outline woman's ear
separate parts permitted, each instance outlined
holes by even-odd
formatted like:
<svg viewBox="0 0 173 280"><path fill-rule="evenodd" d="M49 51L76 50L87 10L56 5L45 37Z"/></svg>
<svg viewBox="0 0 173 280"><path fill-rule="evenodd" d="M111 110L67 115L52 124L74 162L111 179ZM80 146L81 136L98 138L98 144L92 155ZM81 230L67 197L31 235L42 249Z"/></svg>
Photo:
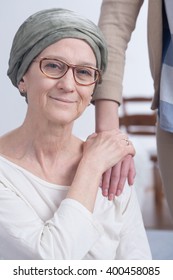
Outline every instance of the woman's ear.
<svg viewBox="0 0 173 280"><path fill-rule="evenodd" d="M25 90L25 84L23 78L22 78L19 83L18 86L18 88L20 92L24 92Z"/></svg>
<svg viewBox="0 0 173 280"><path fill-rule="evenodd" d="M24 94L26 91L25 86L24 79L22 78L18 85L18 88L21 94Z"/></svg>
<svg viewBox="0 0 173 280"><path fill-rule="evenodd" d="M18 85L19 93L20 91L21 96L25 97L26 102L28 103L27 97L27 93L25 85L24 79L22 78Z"/></svg>

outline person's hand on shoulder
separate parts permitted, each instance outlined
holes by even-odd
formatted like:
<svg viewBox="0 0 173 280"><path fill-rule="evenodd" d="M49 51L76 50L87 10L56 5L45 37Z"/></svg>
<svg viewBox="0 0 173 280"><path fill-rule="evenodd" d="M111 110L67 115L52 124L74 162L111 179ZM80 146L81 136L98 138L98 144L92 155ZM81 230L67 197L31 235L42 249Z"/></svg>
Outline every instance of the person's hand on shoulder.
<svg viewBox="0 0 173 280"><path fill-rule="evenodd" d="M114 187L117 185L106 184L111 181L111 176L115 176L116 172L119 176L120 180L119 178L118 182L124 184L126 173L128 172L129 182L130 184L133 183L132 176L133 178L133 166L131 160L132 156L135 154L135 150L132 144L128 139L127 135L120 131L114 130L108 130L110 131L105 131L93 134L89 136L84 144L83 154L83 158L90 162L90 167L98 170L102 173L103 177L102 184L103 193L105 196L106 188L108 188L108 195L111 191L115 195L117 187ZM132 169L132 173L129 172ZM116 183L113 180L112 183ZM132 165L130 168L130 164ZM115 172L113 175L113 171Z"/></svg>
<svg viewBox="0 0 173 280"><path fill-rule="evenodd" d="M102 192L104 196L108 197L109 200L112 200L115 196L119 196L123 191L125 185L126 179L129 185L133 185L136 172L133 157L134 156L130 154L128 154L113 166L105 171L102 177ZM114 130L118 132L116 133L121 133L119 129L119 113L118 115L119 104L116 102L108 100L95 100L96 122L96 132L102 132L108 130ZM125 140L129 137L125 136ZM131 145L133 143L129 142Z"/></svg>
<svg viewBox="0 0 173 280"><path fill-rule="evenodd" d="M124 159L116 164L116 165L109 169L103 174L102 179L102 194L107 197L108 197L109 200L113 200L115 196L119 196L123 191L126 181L127 180L130 186L134 184L134 179L136 174L133 156L131 155L127 155Z"/></svg>

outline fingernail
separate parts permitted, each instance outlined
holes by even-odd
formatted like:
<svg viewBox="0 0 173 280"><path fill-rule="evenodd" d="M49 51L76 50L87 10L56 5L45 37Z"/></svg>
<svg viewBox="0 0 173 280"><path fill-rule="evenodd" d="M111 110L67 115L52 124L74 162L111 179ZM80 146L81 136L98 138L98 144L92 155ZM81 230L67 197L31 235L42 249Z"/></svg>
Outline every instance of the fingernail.
<svg viewBox="0 0 173 280"><path fill-rule="evenodd" d="M121 190L119 188L116 193L117 197L118 196L121 194Z"/></svg>
<svg viewBox="0 0 173 280"><path fill-rule="evenodd" d="M112 194L110 194L108 198L110 201L114 199L114 195Z"/></svg>
<svg viewBox="0 0 173 280"><path fill-rule="evenodd" d="M102 193L103 193L104 196L108 196L108 189L104 189Z"/></svg>

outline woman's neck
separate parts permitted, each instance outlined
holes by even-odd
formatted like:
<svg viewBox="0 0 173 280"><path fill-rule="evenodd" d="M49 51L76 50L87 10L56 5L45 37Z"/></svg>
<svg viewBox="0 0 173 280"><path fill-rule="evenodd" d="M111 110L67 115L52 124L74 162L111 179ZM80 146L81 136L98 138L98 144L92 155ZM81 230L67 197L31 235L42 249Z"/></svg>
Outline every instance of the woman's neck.
<svg viewBox="0 0 173 280"><path fill-rule="evenodd" d="M61 184L67 184L71 182L76 170L77 166L82 155L82 141L71 134L72 126L60 127L57 126L56 128L50 125L49 128L42 127L38 127L32 124L29 125L25 123L22 126L5 136L1 141L3 149L0 152L9 159L30 171L36 175L50 182Z"/></svg>

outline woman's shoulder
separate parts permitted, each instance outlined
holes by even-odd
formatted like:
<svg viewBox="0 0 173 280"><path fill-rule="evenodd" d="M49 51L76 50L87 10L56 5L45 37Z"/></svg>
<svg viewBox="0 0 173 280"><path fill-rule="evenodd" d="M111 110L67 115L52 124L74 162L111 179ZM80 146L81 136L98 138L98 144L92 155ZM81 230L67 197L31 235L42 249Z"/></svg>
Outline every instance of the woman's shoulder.
<svg viewBox="0 0 173 280"><path fill-rule="evenodd" d="M0 154L5 155L6 153L7 150L8 152L9 144L9 134L10 133L6 134L0 137Z"/></svg>
<svg viewBox="0 0 173 280"><path fill-rule="evenodd" d="M7 152L8 154L11 148L12 147L16 144L15 140L15 136L17 133L17 129L15 130L13 130L1 136L0 137L0 154L4 154L4 156Z"/></svg>
<svg viewBox="0 0 173 280"><path fill-rule="evenodd" d="M73 140L71 144L71 147L74 153L77 154L82 155L83 152L83 148L84 140L82 140L82 139L78 137L73 135Z"/></svg>

